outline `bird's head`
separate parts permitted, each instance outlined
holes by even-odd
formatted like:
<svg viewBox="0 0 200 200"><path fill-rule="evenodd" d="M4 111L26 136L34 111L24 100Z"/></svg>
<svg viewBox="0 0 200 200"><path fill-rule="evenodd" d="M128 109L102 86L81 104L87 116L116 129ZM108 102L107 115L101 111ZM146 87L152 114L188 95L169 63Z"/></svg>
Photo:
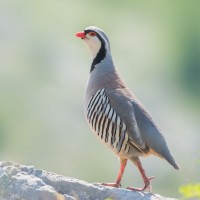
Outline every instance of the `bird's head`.
<svg viewBox="0 0 200 200"><path fill-rule="evenodd" d="M91 53L93 59L97 58L99 56L102 58L100 59L104 59L107 53L110 52L110 46L109 41L104 31L97 27L93 26L88 26L90 27L85 28L83 32L80 32L76 33L76 36L81 38L85 42L89 49Z"/></svg>

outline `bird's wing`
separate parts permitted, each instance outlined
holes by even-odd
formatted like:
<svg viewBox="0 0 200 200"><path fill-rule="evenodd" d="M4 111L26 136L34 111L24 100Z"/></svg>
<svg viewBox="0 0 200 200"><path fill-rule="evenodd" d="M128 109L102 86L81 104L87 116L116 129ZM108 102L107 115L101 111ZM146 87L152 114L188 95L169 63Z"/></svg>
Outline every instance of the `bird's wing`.
<svg viewBox="0 0 200 200"><path fill-rule="evenodd" d="M126 150L126 145L128 141L132 143L135 148L139 150L143 149L144 144L141 137L137 123L135 119L134 112L131 112L131 105L129 102L125 102L121 101L121 98L114 95L110 94L110 92L105 89L100 89L90 98L88 103L86 112L88 121L92 129L97 133L100 138L106 142L109 142L119 152L121 149ZM125 119L129 114L130 120ZM123 108L122 111L124 113L121 113L119 108ZM126 117L123 115L126 114ZM118 104L118 106L115 105Z"/></svg>
<svg viewBox="0 0 200 200"><path fill-rule="evenodd" d="M121 119L126 125L127 127L127 132L132 143L137 147L141 149L145 149L146 145L144 139L143 141L142 137L135 115L134 108L133 106L130 98L121 92L121 90L115 90L117 89L113 90L106 90L106 94L109 99L111 107L114 109Z"/></svg>
<svg viewBox="0 0 200 200"><path fill-rule="evenodd" d="M161 130L148 112L142 104L134 97L132 93L125 89L113 90L107 91L107 94L110 100L111 104L116 110L116 112L119 112L122 119L127 126L127 131L131 139L143 149L143 144L149 147L152 154L156 155L167 160L175 169L179 169L179 165L177 164L170 151Z"/></svg>

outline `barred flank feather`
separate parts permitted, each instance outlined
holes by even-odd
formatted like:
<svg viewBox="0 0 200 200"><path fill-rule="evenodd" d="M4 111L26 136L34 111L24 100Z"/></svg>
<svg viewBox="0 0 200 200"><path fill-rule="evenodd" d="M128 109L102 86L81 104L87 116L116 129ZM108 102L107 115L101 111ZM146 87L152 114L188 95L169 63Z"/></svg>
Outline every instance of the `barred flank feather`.
<svg viewBox="0 0 200 200"><path fill-rule="evenodd" d="M128 140L129 138L127 132L127 128L125 124L120 118L112 107L109 102L109 98L107 97L105 93L105 89L100 89L90 98L87 109L87 118L91 127L93 130L101 140L109 146L114 152L119 153L121 152L128 153L130 149L130 147L128 144Z"/></svg>

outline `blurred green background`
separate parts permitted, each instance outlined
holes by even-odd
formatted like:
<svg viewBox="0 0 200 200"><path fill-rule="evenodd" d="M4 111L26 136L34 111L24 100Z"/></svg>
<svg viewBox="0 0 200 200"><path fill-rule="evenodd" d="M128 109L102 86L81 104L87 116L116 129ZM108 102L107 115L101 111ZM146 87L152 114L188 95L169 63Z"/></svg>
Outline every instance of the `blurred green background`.
<svg viewBox="0 0 200 200"><path fill-rule="evenodd" d="M115 155L98 141L89 129L84 117L83 108L83 98L90 67L90 56L83 42L73 35L91 24L104 29L110 39L113 58L120 73L130 88L149 110L164 132L172 152L182 167L182 171L175 171L168 163L153 156L141 160L149 176L155 175L157 177L153 182L153 192L172 197L179 197L178 188L183 184L200 181L200 89L200 1L160 1L152 0L148 1L138 0L123 1L105 0L101 1L37 0L33 1L21 0L0 0L0 159L13 161L31 165L68 176L75 177L90 182L111 182L115 180L119 166L118 160ZM139 186L143 184L137 169L130 162L125 173L122 186Z"/></svg>

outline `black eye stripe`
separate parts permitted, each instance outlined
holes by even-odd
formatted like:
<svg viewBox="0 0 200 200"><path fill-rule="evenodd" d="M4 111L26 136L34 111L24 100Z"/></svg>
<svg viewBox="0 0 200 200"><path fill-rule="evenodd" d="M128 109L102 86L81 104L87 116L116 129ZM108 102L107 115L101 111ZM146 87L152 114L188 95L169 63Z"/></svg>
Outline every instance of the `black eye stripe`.
<svg viewBox="0 0 200 200"><path fill-rule="evenodd" d="M90 32L92 32L96 33L96 35L100 40L101 42L103 39L96 31L92 30L84 30L84 33L87 34Z"/></svg>
<svg viewBox="0 0 200 200"><path fill-rule="evenodd" d="M97 34L95 31L91 30L84 30L85 34L88 34L90 32L95 32Z"/></svg>

